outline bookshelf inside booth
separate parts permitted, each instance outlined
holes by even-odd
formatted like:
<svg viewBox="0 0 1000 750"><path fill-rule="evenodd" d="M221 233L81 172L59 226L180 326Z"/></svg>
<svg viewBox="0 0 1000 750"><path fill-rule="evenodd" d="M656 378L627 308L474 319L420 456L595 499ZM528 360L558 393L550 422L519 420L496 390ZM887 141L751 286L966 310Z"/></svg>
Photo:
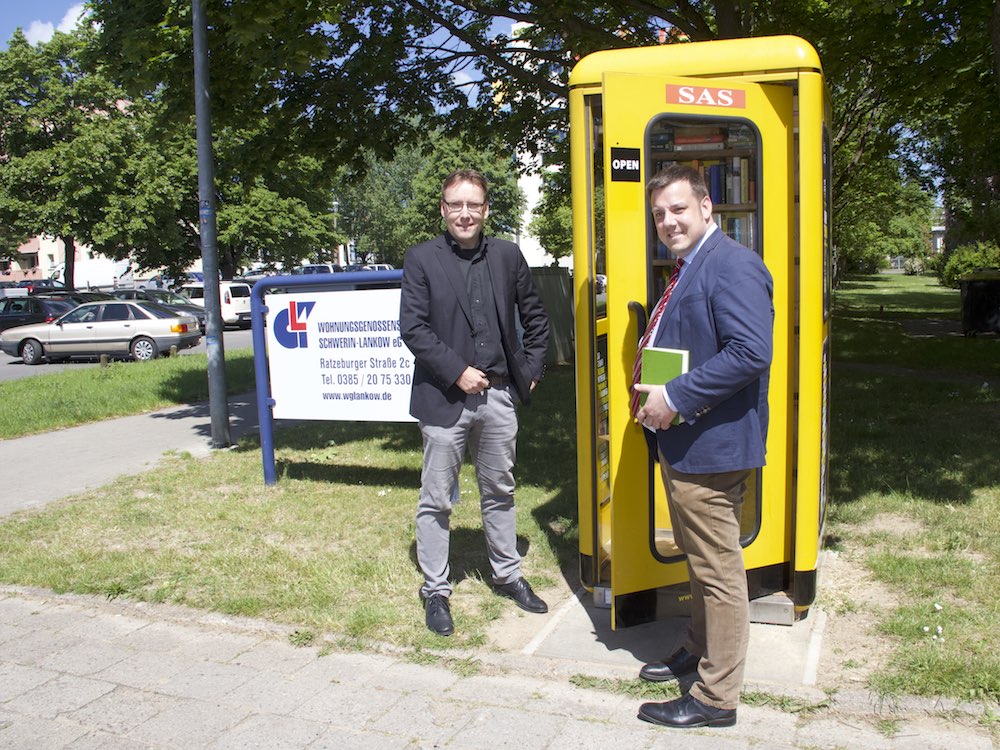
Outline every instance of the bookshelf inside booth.
<svg viewBox="0 0 1000 750"><path fill-rule="evenodd" d="M703 176L713 204L713 216L720 231L762 256L760 195L761 139L757 127L751 121L734 118L683 117L674 115L663 115L650 121L646 137L647 173L650 177L671 164L685 164L699 170ZM650 311L665 289L676 260L658 239L650 210L647 205L649 303ZM674 538L665 498L657 486L650 513L652 542L655 556L662 561L675 560L681 554ZM759 527L762 473L757 468L745 491L741 520L741 543L744 547L752 541Z"/></svg>
<svg viewBox="0 0 1000 750"><path fill-rule="evenodd" d="M759 254L760 225L759 196L760 136L754 124L746 120L727 118L690 118L665 115L653 120L647 130L647 172L651 177L667 166L677 163L693 167L702 173L712 201L715 221L721 231ZM650 217L649 230L650 299L654 301L662 294L675 261L667 249L658 239Z"/></svg>

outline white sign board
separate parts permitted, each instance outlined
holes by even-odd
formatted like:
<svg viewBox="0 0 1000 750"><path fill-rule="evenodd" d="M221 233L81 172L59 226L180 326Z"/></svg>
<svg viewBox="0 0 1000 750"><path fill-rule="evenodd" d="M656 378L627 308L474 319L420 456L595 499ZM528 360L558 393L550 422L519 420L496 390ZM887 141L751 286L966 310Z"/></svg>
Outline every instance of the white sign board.
<svg viewBox="0 0 1000 750"><path fill-rule="evenodd" d="M271 392L274 418L343 421L415 421L408 413L413 370L413 357L399 336L400 289L379 289L271 294L264 294L264 303L268 309L266 335Z"/></svg>

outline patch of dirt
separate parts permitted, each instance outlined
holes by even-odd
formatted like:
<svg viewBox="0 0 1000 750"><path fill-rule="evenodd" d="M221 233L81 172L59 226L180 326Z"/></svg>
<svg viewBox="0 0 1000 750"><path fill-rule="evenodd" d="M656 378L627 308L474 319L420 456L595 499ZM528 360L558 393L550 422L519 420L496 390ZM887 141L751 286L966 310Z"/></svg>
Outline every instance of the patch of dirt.
<svg viewBox="0 0 1000 750"><path fill-rule="evenodd" d="M906 536L919 534L924 531L924 525L919 520L895 513L882 513L865 523L866 532L888 532L896 536Z"/></svg>
<svg viewBox="0 0 1000 750"><path fill-rule="evenodd" d="M860 554L847 550L839 552L827 550L820 567L820 582L818 602L828 617L823 636L823 647L817 673L817 686L823 689L837 689L852 690L863 689L870 675L886 664L895 646L893 638L877 632L877 624L885 612L899 605L898 599L887 587L873 579L862 563Z"/></svg>

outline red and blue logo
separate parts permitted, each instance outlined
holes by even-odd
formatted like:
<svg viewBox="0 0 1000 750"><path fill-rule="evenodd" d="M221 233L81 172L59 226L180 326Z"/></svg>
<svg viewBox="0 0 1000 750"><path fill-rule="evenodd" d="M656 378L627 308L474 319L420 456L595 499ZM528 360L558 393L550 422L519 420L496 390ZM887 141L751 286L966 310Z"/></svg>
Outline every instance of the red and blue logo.
<svg viewBox="0 0 1000 750"><path fill-rule="evenodd" d="M315 301L305 302L290 301L286 309L279 311L275 316L273 324L275 338L281 346L288 349L307 348L308 343L307 336L307 318L315 305Z"/></svg>

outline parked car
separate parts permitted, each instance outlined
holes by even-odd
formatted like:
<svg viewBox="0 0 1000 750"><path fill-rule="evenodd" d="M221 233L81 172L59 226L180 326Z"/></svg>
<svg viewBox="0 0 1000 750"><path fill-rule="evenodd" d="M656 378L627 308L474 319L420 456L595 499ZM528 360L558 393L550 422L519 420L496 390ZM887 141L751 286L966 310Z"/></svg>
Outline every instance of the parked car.
<svg viewBox="0 0 1000 750"><path fill-rule="evenodd" d="M38 298L61 298L71 300L77 304L81 304L88 302L106 300L115 298L111 293L88 290L83 291L75 290L34 289L30 291L30 296Z"/></svg>
<svg viewBox="0 0 1000 750"><path fill-rule="evenodd" d="M375 263L367 266L368 269L374 271L386 271L395 270L393 265L386 263Z"/></svg>
<svg viewBox="0 0 1000 750"><path fill-rule="evenodd" d="M34 291L44 289L65 291L69 291L68 288L58 283L52 279L25 279L17 282L17 286L23 288L27 288L30 293Z"/></svg>
<svg viewBox="0 0 1000 750"><path fill-rule="evenodd" d="M0 331L19 326L38 323L49 323L75 307L77 303L73 300L61 297L26 296L12 297L0 300Z"/></svg>
<svg viewBox="0 0 1000 750"><path fill-rule="evenodd" d="M0 333L0 350L12 357L20 357L26 365L36 365L44 359L53 362L76 356L94 356L105 354L144 361L151 360L172 347L183 349L197 345L201 337L197 320L190 316L181 316L155 303L144 301L113 300L87 303L76 307L50 323L19 326Z"/></svg>
<svg viewBox="0 0 1000 750"><path fill-rule="evenodd" d="M290 271L290 275L326 274L327 273L338 273L344 270L341 266L334 264L310 264L296 267Z"/></svg>
<svg viewBox="0 0 1000 750"><path fill-rule="evenodd" d="M147 289L120 289L115 291L113 297L119 299L142 300L154 302L181 315L189 315L197 318L201 331L205 333L207 326L207 315L203 306L195 305L190 298L170 290L145 288Z"/></svg>
<svg viewBox="0 0 1000 750"><path fill-rule="evenodd" d="M223 322L228 325L238 325L242 327L248 327L251 322L251 286L244 282L224 280L219 282L220 288L220 302ZM192 283L181 286L181 293L189 298L194 304L204 308L205 302L204 283Z"/></svg>

